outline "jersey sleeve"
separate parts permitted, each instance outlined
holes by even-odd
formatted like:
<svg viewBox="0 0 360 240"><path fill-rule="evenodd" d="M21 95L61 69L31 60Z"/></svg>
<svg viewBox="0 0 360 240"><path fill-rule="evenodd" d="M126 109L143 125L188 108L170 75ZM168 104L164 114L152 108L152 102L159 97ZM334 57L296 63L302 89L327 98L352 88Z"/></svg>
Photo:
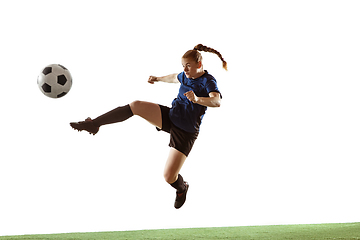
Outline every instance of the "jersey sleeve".
<svg viewBox="0 0 360 240"><path fill-rule="evenodd" d="M217 86L217 83L215 79L211 79L206 82L206 87L205 85L206 90L208 93L212 92L216 92L220 93L220 97L222 98L221 92L219 90Z"/></svg>
<svg viewBox="0 0 360 240"><path fill-rule="evenodd" d="M182 72L178 74L177 78L180 83L183 83L184 78L185 74L186 73Z"/></svg>

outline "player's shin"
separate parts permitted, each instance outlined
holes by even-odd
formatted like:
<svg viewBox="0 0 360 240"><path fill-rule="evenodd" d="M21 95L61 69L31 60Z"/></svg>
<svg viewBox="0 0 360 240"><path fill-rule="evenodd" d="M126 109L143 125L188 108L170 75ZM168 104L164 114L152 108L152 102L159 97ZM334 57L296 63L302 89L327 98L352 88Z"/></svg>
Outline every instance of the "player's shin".
<svg viewBox="0 0 360 240"><path fill-rule="evenodd" d="M93 119L93 123L97 126L99 127L103 125L115 123L124 121L133 116L133 113L129 105L127 105L125 106L119 107L112 110L100 116L95 119Z"/></svg>

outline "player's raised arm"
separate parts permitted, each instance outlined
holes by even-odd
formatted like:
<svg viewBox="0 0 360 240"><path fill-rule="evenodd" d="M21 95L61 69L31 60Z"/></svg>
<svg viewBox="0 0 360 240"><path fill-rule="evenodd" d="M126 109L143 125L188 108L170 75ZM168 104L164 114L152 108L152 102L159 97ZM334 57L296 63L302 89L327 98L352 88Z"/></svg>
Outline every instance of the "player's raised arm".
<svg viewBox="0 0 360 240"><path fill-rule="evenodd" d="M150 84L154 84L155 82L159 82L159 81L163 82L172 83L179 83L178 78L177 80L177 75L179 74L175 73L173 74L171 74L166 76L160 77L150 76L148 80L148 81Z"/></svg>

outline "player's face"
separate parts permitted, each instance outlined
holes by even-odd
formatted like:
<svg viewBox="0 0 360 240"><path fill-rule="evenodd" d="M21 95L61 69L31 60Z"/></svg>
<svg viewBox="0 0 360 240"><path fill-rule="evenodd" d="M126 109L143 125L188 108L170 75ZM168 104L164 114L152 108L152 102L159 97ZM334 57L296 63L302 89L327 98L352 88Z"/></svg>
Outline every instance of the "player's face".
<svg viewBox="0 0 360 240"><path fill-rule="evenodd" d="M182 63L184 70L185 73L187 78L196 78L198 76L201 69L201 62L197 63L194 60L186 58L182 58Z"/></svg>

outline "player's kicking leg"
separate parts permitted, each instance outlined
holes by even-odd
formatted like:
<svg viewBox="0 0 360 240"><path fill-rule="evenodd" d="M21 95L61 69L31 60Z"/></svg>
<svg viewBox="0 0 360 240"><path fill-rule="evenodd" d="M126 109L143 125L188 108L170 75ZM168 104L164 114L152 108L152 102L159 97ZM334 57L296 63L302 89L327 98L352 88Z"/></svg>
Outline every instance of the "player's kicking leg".
<svg viewBox="0 0 360 240"><path fill-rule="evenodd" d="M137 115L145 119L152 124L160 128L161 128L162 124L161 111L159 105L154 103L139 101L134 101L128 105L116 108L94 119L88 118L84 121L78 122L74 122L70 123L71 127L79 131L83 131L84 130L94 135L99 131L100 126L124 121L133 116L133 115Z"/></svg>

